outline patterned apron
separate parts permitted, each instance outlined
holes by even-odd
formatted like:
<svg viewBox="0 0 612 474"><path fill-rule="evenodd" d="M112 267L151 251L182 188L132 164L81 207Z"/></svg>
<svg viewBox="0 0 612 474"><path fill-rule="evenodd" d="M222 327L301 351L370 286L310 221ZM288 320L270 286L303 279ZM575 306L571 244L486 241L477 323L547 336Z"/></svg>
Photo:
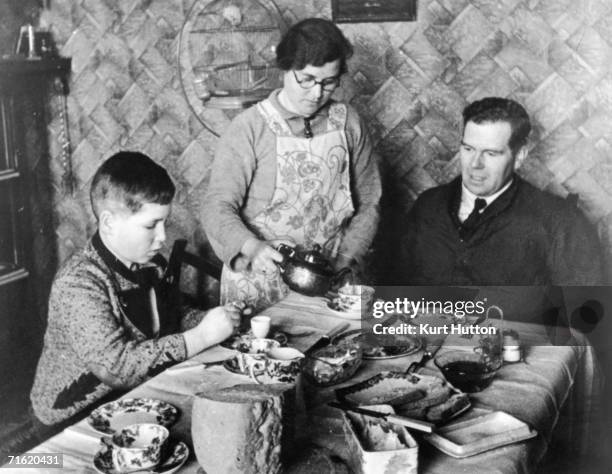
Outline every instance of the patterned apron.
<svg viewBox="0 0 612 474"><path fill-rule="evenodd" d="M302 249L309 249L319 243L326 258L336 258L341 241L343 228L354 212L350 188L349 154L345 132L347 109L344 104L334 103L329 108L327 129L325 133L309 138L296 137L270 101L266 99L258 104L257 108L276 137L277 162L275 188L270 203L249 222L249 226L256 231L263 240L291 239ZM222 304L233 301L243 301L253 306L258 311L273 304L286 296L289 290L278 271L266 274L250 271L234 272L224 265L221 279L220 292Z"/></svg>

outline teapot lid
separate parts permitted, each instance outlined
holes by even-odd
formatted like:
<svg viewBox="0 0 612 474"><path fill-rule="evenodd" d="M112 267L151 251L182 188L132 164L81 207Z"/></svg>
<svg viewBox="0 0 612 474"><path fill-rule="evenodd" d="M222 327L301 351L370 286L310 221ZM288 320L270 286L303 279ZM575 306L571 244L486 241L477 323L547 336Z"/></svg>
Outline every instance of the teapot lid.
<svg viewBox="0 0 612 474"><path fill-rule="evenodd" d="M315 266L324 267L329 266L329 260L322 254L320 244L315 244L312 250L305 251L301 253L301 258L306 262L311 264Z"/></svg>

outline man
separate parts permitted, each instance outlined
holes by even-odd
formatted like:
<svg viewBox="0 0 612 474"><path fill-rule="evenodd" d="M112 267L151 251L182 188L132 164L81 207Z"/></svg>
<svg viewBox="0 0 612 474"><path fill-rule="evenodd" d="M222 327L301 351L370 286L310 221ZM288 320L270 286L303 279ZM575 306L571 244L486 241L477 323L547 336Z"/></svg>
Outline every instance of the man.
<svg viewBox="0 0 612 474"><path fill-rule="evenodd" d="M164 260L158 253L165 240L165 226L175 188L166 171L145 155L133 152L119 152L104 162L94 176L91 188L91 202L98 224L98 230L87 246L66 261L54 279L49 300L48 321L43 348L31 394L32 405L36 418L45 425L53 425L70 419L106 398L118 396L112 391L130 389L162 370L226 339L239 326L240 316L236 310L220 307L204 312L186 308L178 308L180 320L175 320L176 313L162 299Z"/></svg>
<svg viewBox="0 0 612 474"><path fill-rule="evenodd" d="M337 269L346 266L359 267L374 237L379 217L378 206L381 190L378 167L364 123L349 105L333 101L331 97L346 69L346 62L353 48L336 25L325 19L306 19L291 27L277 47L277 64L283 72L283 88L271 93L268 98L237 116L219 141L211 176L209 189L203 208L203 222L212 247L225 264L221 282L221 301L242 300L260 309L281 299L287 292L276 265L283 257L275 248L280 241L309 250L318 244Z"/></svg>
<svg viewBox="0 0 612 474"><path fill-rule="evenodd" d="M403 249L406 255L403 283L423 285L603 285L599 240L593 227L570 201L539 190L517 176L513 169L527 157L527 140L531 127L528 115L523 107L513 100L490 97L475 102L466 107L463 113L464 129L460 149L461 176L450 183L423 192L412 208L406 226L408 234Z"/></svg>

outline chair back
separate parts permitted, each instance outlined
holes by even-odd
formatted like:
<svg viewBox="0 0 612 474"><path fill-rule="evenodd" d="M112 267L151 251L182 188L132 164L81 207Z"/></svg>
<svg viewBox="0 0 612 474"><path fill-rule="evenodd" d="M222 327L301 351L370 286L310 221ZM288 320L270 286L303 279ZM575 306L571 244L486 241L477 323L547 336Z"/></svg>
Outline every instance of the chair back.
<svg viewBox="0 0 612 474"><path fill-rule="evenodd" d="M184 265L190 266L196 269L200 274L204 274L217 280L220 280L222 267L221 261L214 261L187 251L187 240L183 239L177 239L173 244L165 274L165 282L167 286L167 295L168 301L178 309L184 302L195 307L204 306L197 296L185 294L180 290L181 275Z"/></svg>

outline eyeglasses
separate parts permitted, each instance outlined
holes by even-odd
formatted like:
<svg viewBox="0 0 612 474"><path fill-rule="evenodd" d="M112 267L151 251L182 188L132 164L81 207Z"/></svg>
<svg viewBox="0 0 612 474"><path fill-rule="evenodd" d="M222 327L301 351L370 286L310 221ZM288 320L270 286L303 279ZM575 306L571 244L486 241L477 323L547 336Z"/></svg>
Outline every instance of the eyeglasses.
<svg viewBox="0 0 612 474"><path fill-rule="evenodd" d="M304 89L311 89L317 84L321 85L321 88L325 91L329 92L334 90L339 84L340 80L340 76L326 78L322 80L318 81L312 77L308 77L299 79L294 69L293 72L296 82Z"/></svg>

